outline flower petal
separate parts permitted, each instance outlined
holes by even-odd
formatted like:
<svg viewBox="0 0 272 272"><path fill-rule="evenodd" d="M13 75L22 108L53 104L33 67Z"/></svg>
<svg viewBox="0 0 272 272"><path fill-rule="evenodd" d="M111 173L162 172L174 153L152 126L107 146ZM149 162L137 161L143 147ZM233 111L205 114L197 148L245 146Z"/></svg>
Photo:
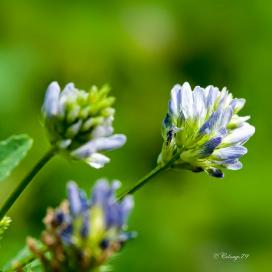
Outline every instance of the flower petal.
<svg viewBox="0 0 272 272"><path fill-rule="evenodd" d="M80 197L79 190L76 183L72 181L68 183L67 188L68 193L69 207L72 214L73 215L77 215L81 210L81 202Z"/></svg>
<svg viewBox="0 0 272 272"><path fill-rule="evenodd" d="M200 153L198 154L202 157L206 157L212 154L215 148L221 143L222 139L222 137L216 137L212 139L207 142L200 148Z"/></svg>
<svg viewBox="0 0 272 272"><path fill-rule="evenodd" d="M104 137L112 135L112 134L114 130L112 126L112 118L107 118L102 125L96 127L92 132L92 137L95 138Z"/></svg>
<svg viewBox="0 0 272 272"><path fill-rule="evenodd" d="M91 199L91 205L100 204L101 204L106 201L108 195L107 192L108 192L110 188L109 184L106 179L99 179L96 183L93 189Z"/></svg>
<svg viewBox="0 0 272 272"><path fill-rule="evenodd" d="M223 110L223 111L220 118L220 122L218 124L218 128L225 128L227 126L231 119L233 114L233 110L230 106Z"/></svg>
<svg viewBox="0 0 272 272"><path fill-rule="evenodd" d="M224 165L227 169L232 170L240 170L243 166L243 165L240 161L236 160L238 161L235 161L232 163Z"/></svg>
<svg viewBox="0 0 272 272"><path fill-rule="evenodd" d="M120 147L124 145L126 141L126 136L122 134L116 134L109 137L103 137L94 139L90 141L86 144L78 148L72 152L71 153L72 157L74 157L78 159L83 159L88 158L94 153L96 153L102 151L109 151Z"/></svg>
<svg viewBox="0 0 272 272"><path fill-rule="evenodd" d="M211 162L214 164L216 164L227 169L232 170L238 170L242 168L243 166L241 162L237 159L230 159L226 160L212 160Z"/></svg>
<svg viewBox="0 0 272 272"><path fill-rule="evenodd" d="M104 155L99 153L92 153L94 154L90 154L92 155L86 159L86 162L92 167L97 168L95 169L100 169L100 168L104 167L104 165L110 162L110 159Z"/></svg>
<svg viewBox="0 0 272 272"><path fill-rule="evenodd" d="M213 154L213 155L219 159L224 160L236 159L241 157L242 156L247 153L247 148L246 148L242 146L238 145L236 146L232 146L224 148L216 149Z"/></svg>
<svg viewBox="0 0 272 272"><path fill-rule="evenodd" d="M116 134L109 137L99 138L93 140L92 142L94 143L96 151L108 151L122 147L126 142L126 136L122 134Z"/></svg>
<svg viewBox="0 0 272 272"><path fill-rule="evenodd" d="M231 131L230 132L223 140L223 144L226 144L231 145L239 143L240 144L244 144L255 132L255 127L247 123L244 123L243 125Z"/></svg>
<svg viewBox="0 0 272 272"><path fill-rule="evenodd" d="M171 100L169 102L169 107L170 113L174 115L177 119L180 115L181 111L181 92L182 86L178 84L177 84L172 88L171 93Z"/></svg>
<svg viewBox="0 0 272 272"><path fill-rule="evenodd" d="M130 213L130 212L134 206L134 201L132 196L129 195L125 197L121 203L121 211L120 226L126 224L128 217Z"/></svg>
<svg viewBox="0 0 272 272"><path fill-rule="evenodd" d="M70 82L71 83L66 84L63 90L62 95L62 96L66 96L67 97L69 95L75 95L76 93L76 89L74 83Z"/></svg>
<svg viewBox="0 0 272 272"><path fill-rule="evenodd" d="M229 93L226 87L225 86L222 90L218 99L218 108L224 109L224 108L228 107L230 103L232 100L232 94L229 94Z"/></svg>
<svg viewBox="0 0 272 272"><path fill-rule="evenodd" d="M221 114L221 110L217 110L217 111L212 113L212 114L209 118L202 126L199 131L200 134L208 134L212 132L217 126L217 125L220 121Z"/></svg>
<svg viewBox="0 0 272 272"><path fill-rule="evenodd" d="M171 99L169 103L169 109L170 113L174 115L175 118L183 118L187 119L193 117L193 99L192 90L188 82L185 82L182 86L178 84L177 84L172 88L171 93Z"/></svg>
<svg viewBox="0 0 272 272"><path fill-rule="evenodd" d="M215 87L210 85L211 86L209 86L205 88L206 98L206 104L207 110L209 110L213 109L214 105L215 102L220 93L218 88Z"/></svg>
<svg viewBox="0 0 272 272"><path fill-rule="evenodd" d="M250 119L250 116L239 116L235 114L236 115L233 115L231 120L228 125L228 128L235 128L240 126L245 122Z"/></svg>
<svg viewBox="0 0 272 272"><path fill-rule="evenodd" d="M181 90L181 100L182 112L185 118L185 119L192 118L194 113L193 104L193 98L192 91L191 87L188 82L186 82L182 85Z"/></svg>
<svg viewBox="0 0 272 272"><path fill-rule="evenodd" d="M205 97L204 91L201 87L197 86L194 89L193 94L194 112L195 117L199 119L200 119L201 122L206 116L206 112Z"/></svg>
<svg viewBox="0 0 272 272"><path fill-rule="evenodd" d="M236 98L232 100L230 104L232 107L235 113L237 113L244 107L246 100L242 98Z"/></svg>
<svg viewBox="0 0 272 272"><path fill-rule="evenodd" d="M46 92L43 108L43 110L45 114L47 117L51 117L57 115L59 110L59 102L60 92L60 88L59 84L55 81L49 85L49 86Z"/></svg>

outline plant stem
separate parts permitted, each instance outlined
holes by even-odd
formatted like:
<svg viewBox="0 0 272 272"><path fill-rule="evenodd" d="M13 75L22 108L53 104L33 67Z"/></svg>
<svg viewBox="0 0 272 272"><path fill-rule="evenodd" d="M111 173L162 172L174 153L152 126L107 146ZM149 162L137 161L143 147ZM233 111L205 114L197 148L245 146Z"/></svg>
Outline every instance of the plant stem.
<svg viewBox="0 0 272 272"><path fill-rule="evenodd" d="M21 194L29 184L36 175L51 158L55 155L55 151L54 149L50 149L37 163L34 167L19 184L6 201L0 211L0 220L2 219Z"/></svg>
<svg viewBox="0 0 272 272"><path fill-rule="evenodd" d="M137 191L150 181L150 180L164 170L166 170L171 167L172 164L179 158L181 153L179 152L170 160L166 163L162 165L156 167L143 177L134 184L133 186L123 193L118 197L118 201L122 200L127 195L135 193Z"/></svg>

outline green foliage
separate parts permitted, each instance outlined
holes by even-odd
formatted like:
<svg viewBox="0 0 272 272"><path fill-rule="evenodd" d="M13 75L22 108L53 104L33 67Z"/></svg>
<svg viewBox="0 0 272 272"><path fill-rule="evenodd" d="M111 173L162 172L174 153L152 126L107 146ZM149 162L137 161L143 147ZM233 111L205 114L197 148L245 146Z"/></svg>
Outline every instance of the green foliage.
<svg viewBox="0 0 272 272"><path fill-rule="evenodd" d="M37 260L32 261L30 264L29 264L26 266L25 267L23 270L26 272L39 272L43 271L43 270L39 261Z"/></svg>
<svg viewBox="0 0 272 272"><path fill-rule="evenodd" d="M17 255L4 266L3 270L4 272L13 271L20 268L20 269L24 269L21 271L31 272L35 272L42 271L40 263L33 255L33 253L29 250L28 246L25 246ZM39 248L42 248L42 244L38 241L36 241Z"/></svg>
<svg viewBox="0 0 272 272"><path fill-rule="evenodd" d="M12 171L26 155L29 149L31 148L33 141L29 136L22 134L24 135L14 135L5 140L1 142L0 143L0 181L1 181L8 177Z"/></svg>
<svg viewBox="0 0 272 272"><path fill-rule="evenodd" d="M2 238L2 236L5 231L9 226L11 222L11 219L8 217L4 217L0 222L0 241Z"/></svg>

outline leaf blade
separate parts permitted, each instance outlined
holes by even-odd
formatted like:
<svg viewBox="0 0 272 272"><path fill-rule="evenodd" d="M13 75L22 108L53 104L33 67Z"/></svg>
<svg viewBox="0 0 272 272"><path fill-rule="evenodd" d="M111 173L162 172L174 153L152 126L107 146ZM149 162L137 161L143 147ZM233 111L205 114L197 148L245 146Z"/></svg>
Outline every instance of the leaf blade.
<svg viewBox="0 0 272 272"><path fill-rule="evenodd" d="M29 136L25 134L20 134L22 135L14 135L5 140L0 142L0 181L2 181L10 175L12 171L20 162L26 155L27 153L30 149L32 147L33 141Z"/></svg>

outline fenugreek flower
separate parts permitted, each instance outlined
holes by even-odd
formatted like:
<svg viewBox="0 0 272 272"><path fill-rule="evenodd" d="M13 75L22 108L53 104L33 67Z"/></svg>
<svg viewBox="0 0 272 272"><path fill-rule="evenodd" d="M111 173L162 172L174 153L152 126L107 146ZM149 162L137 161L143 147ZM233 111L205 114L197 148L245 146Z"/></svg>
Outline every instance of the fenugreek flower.
<svg viewBox="0 0 272 272"><path fill-rule="evenodd" d="M44 221L46 228L42 235L41 239L48 251L42 252L32 239L27 241L31 250L40 260L43 265L50 271L67 271L90 271L102 265L116 252L120 250L122 246L126 241L134 236L134 233L127 232L125 231L129 214L133 206L133 200L132 196L127 196L119 203L115 197L115 191L120 185L120 181L114 181L111 185L105 180L99 180L94 187L92 194L90 198L73 182L68 182L68 200L63 202L57 209L49 209L46 217Z"/></svg>
<svg viewBox="0 0 272 272"><path fill-rule="evenodd" d="M48 87L42 109L45 125L48 131L50 142L57 151L70 157L77 160L83 160L93 167L100 168L110 161L111 159L100 153L118 148L124 145L126 141L125 135L121 134L117 134L113 135L113 129L112 125L115 110L111 107L114 102L114 97L107 96L110 90L108 86L104 86L99 90L95 85L88 91L76 89L73 83L68 83L62 91L57 82L52 82Z"/></svg>
<svg viewBox="0 0 272 272"><path fill-rule="evenodd" d="M171 91L171 97L168 112L163 122L162 129L162 133L164 141L162 149L158 159L158 164L162 165L170 161L175 157L177 158L172 165L173 167L189 169L195 172L204 171L215 177L223 177L222 169L239 170L242 166L239 158L247 153L247 149L242 145L255 133L255 128L246 122L251 116L245 116L241 117L237 114L243 107L245 103L245 99L233 98L232 94L228 92L224 87L221 92L218 88L212 86L204 88L197 86L193 91L187 82L182 85L175 85Z"/></svg>

